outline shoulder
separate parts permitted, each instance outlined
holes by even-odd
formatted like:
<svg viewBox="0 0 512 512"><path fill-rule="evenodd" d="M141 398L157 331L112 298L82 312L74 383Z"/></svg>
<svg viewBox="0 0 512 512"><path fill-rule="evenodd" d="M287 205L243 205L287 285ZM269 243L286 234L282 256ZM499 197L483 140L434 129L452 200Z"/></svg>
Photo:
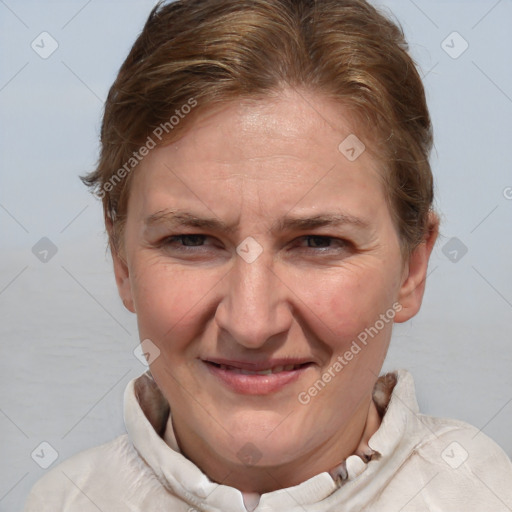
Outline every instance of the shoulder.
<svg viewBox="0 0 512 512"><path fill-rule="evenodd" d="M454 419L441 418L420 413L416 398L412 376L405 370L394 371L388 387L381 385L385 398L390 397L381 427L369 442L372 447L372 439L377 449L384 456L380 474L387 481L377 500L380 512L395 511L397 506L403 510L428 511L432 510L478 512L482 510L512 511L512 462L502 448L481 430L465 422Z"/></svg>
<svg viewBox="0 0 512 512"><path fill-rule="evenodd" d="M468 423L455 419L437 417L421 413L417 403L414 382L411 374L403 369L383 376L380 380L386 379L380 387L388 389L385 394L390 396L389 403L383 423L386 423L386 416L391 415L390 422L395 427L399 424L406 423L403 433L410 441L407 446L412 447L414 453L434 464L438 464L440 468L461 469L460 474L471 468L494 468L512 477L512 462L503 449L480 429Z"/></svg>
<svg viewBox="0 0 512 512"><path fill-rule="evenodd" d="M430 435L416 446L416 452L423 457L433 461L442 462L449 468L461 468L465 469L481 467L495 468L507 473L512 477L512 463L510 459L500 446L480 429L468 423L455 419L441 418L422 414L418 414L418 418Z"/></svg>
<svg viewBox="0 0 512 512"><path fill-rule="evenodd" d="M26 501L24 512L41 512L78 510L82 512L97 511L100 502L117 487L120 494L129 488L146 473L149 481L152 475L143 461L138 455L125 433L109 442L81 452L71 457L47 472L33 487ZM104 493L107 488L110 493Z"/></svg>
<svg viewBox="0 0 512 512"><path fill-rule="evenodd" d="M512 509L512 462L500 446L479 429L462 421L418 414L417 418L422 425L424 436L413 448L410 462L419 476L423 488L418 497L427 506L435 505L444 506L443 510L458 510L475 511L484 510L503 511Z"/></svg>

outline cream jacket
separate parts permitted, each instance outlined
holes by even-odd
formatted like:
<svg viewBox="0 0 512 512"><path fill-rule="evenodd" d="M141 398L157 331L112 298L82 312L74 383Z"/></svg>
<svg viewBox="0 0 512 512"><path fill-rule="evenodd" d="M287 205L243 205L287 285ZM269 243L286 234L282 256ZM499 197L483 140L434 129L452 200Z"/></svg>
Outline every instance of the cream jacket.
<svg viewBox="0 0 512 512"><path fill-rule="evenodd" d="M340 478L334 479L329 472L323 472L296 486L259 495L244 495L235 488L214 483L195 465L180 453L172 431L162 435L162 421L167 422L165 417L148 419L135 392L137 378L131 381L125 390L124 413L127 432L108 443L77 454L49 471L33 488L26 503L25 512L193 512L198 511L221 512L325 512L355 512L364 511L387 512L512 512L512 463L501 448L478 429L460 421L431 417L419 413L412 376L400 369L396 374L398 379L380 427L370 439L369 445L377 453L367 464L355 454L347 458Z"/></svg>

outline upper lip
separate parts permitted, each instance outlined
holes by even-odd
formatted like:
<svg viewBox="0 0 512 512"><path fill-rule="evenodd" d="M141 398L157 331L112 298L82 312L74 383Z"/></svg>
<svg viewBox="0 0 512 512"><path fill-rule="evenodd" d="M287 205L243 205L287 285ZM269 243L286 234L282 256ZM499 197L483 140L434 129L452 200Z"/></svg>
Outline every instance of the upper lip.
<svg viewBox="0 0 512 512"><path fill-rule="evenodd" d="M281 366L306 364L307 363L312 363L311 359L293 358L283 358L260 361L248 361L234 360L219 358L207 358L202 361L223 365L230 366L244 370L253 371L260 371Z"/></svg>

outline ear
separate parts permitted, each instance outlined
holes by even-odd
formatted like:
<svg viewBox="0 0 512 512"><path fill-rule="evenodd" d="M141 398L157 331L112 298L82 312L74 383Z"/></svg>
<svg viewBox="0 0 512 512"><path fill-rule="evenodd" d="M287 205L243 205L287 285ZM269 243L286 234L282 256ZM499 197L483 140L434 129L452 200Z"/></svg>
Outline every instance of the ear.
<svg viewBox="0 0 512 512"><path fill-rule="evenodd" d="M428 231L423 240L413 251L408 260L405 264L401 287L399 293L398 302L402 305L402 309L395 316L395 322L400 323L404 322L416 315L421 306L424 292L429 259L439 233L439 218L432 210L429 214L428 227Z"/></svg>
<svg viewBox="0 0 512 512"><path fill-rule="evenodd" d="M109 242L113 263L115 277L119 295L124 305L130 312L136 313L131 286L129 268L121 249L118 248L114 242L112 226L112 222L108 219L106 223L110 242Z"/></svg>

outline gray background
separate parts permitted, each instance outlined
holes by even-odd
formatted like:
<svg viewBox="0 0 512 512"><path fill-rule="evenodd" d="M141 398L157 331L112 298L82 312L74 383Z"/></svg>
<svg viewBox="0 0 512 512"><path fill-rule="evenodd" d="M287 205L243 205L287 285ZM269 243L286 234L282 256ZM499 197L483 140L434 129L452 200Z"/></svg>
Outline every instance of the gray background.
<svg viewBox="0 0 512 512"><path fill-rule="evenodd" d="M0 0L0 223L1 227L0 308L1 319L0 396L0 511L19 511L31 486L44 472L30 455L45 440L59 453L55 465L78 451L107 441L123 432L122 396L126 383L145 369L132 353L138 341L135 318L123 308L116 291L102 225L100 203L91 197L77 177L95 166L102 103L118 69L152 7L154 1L41 1ZM382 2L401 21L425 80L435 131L436 146L432 160L436 180L437 208L442 218L442 236L434 250L423 309L412 321L396 326L385 369L406 368L414 374L421 411L433 415L458 418L478 426L512 455L512 341L509 330L512 323L512 163L511 148L512 90L512 0L466 1L399 0ZM60 46L45 60L30 47L43 30L49 32ZM31 249L42 237L48 237L59 250L46 262L38 260ZM470 46L458 58L464 43L453 31L457 31ZM461 258L461 243L469 250Z"/></svg>

